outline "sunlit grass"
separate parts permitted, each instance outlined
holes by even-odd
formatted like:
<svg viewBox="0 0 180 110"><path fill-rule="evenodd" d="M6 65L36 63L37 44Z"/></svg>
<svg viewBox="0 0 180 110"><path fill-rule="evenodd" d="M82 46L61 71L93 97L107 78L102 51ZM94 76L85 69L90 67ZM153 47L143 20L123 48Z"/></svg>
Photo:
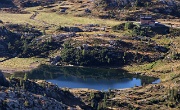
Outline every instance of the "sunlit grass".
<svg viewBox="0 0 180 110"><path fill-rule="evenodd" d="M35 18L38 19L39 19L52 24L61 25L67 25L82 24L98 24L102 25L111 26L116 25L120 23L119 21L111 20L105 20L96 18L80 17L76 17L69 15L59 15L55 13L48 13L42 12Z"/></svg>
<svg viewBox="0 0 180 110"><path fill-rule="evenodd" d="M7 60L3 62L0 62L0 69L4 70L5 69L12 69L19 70L23 69L25 70L36 67L41 64L46 62L46 59L42 58L14 58Z"/></svg>
<svg viewBox="0 0 180 110"><path fill-rule="evenodd" d="M26 23L34 25L40 25L38 23L33 20L30 19L30 16L33 14L16 14L8 13L0 12L0 18L3 22L7 22L17 24L26 24Z"/></svg>
<svg viewBox="0 0 180 110"><path fill-rule="evenodd" d="M126 67L126 69L129 69L127 70L134 72L132 71L146 72L155 68L159 65L161 61L155 61L157 62L147 63L140 65L133 66L132 68L130 67Z"/></svg>
<svg viewBox="0 0 180 110"><path fill-rule="evenodd" d="M41 8L43 7L41 6L36 6L34 7L30 7L25 9L25 11L31 12L36 11Z"/></svg>
<svg viewBox="0 0 180 110"><path fill-rule="evenodd" d="M0 61L1 61L7 58L3 57L1 59L0 57Z"/></svg>
<svg viewBox="0 0 180 110"><path fill-rule="evenodd" d="M29 24L40 28L48 25L50 26L52 24L59 26L74 26L76 24L98 24L102 26L108 26L112 27L113 26L121 23L120 21L110 20L105 20L97 18L80 17L76 17L71 15L60 15L56 13L40 12L39 13L35 18L35 20L29 18L35 13L33 12L32 12L29 14L16 14L0 12L0 20L1 20L5 23L9 22L7 23L20 24ZM51 31L56 30L57 27L50 27ZM33 8L32 10L34 10Z"/></svg>
<svg viewBox="0 0 180 110"><path fill-rule="evenodd" d="M164 36L165 37L158 38L158 36L155 37L151 39L154 40L155 40L157 44L162 45L169 45L170 44L172 40L171 39Z"/></svg>
<svg viewBox="0 0 180 110"><path fill-rule="evenodd" d="M180 61L167 61L160 60L150 63L146 63L141 65L137 65L129 66L124 67L124 69L129 71L130 72L146 73L151 75L160 77L161 81L171 80L172 79L179 75L180 75Z"/></svg>

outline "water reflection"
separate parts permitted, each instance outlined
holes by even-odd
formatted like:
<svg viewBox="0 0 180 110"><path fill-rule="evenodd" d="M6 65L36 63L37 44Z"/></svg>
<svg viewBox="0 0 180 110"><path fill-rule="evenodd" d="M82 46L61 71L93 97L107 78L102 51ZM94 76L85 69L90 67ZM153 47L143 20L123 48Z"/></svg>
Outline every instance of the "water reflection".
<svg viewBox="0 0 180 110"><path fill-rule="evenodd" d="M87 88L99 90L117 89L118 89L134 87L136 84L136 86L140 86L141 84L141 80L137 78L125 78L117 80L111 79L108 80L104 79L100 79L96 80L98 79L89 78L85 79L79 78L72 76L65 77L61 75L61 76L55 79L47 80L48 81L58 85L60 87L78 88Z"/></svg>
<svg viewBox="0 0 180 110"><path fill-rule="evenodd" d="M48 81L58 85L60 87L79 88L88 88L95 89L99 90L116 89L128 88L136 86L140 86L144 84L157 83L160 81L156 78L129 74L128 72L120 69L112 69L96 68L92 68L72 67L59 67L46 65L42 65L37 68L33 70L26 73L27 74L27 78L32 79L44 79ZM14 77L24 77L24 74L26 74L22 72L18 72L14 74Z"/></svg>

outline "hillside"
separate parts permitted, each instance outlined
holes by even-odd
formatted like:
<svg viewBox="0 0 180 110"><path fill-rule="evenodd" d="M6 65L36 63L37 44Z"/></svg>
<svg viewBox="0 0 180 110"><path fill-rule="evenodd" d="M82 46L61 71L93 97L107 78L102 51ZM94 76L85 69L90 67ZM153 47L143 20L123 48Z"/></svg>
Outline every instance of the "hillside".
<svg viewBox="0 0 180 110"><path fill-rule="evenodd" d="M180 2L177 0L162 0L164 1L156 0L148 0L150 1L142 0L117 0L119 1L113 0L98 0L94 1L80 0L64 0L66 1L60 0L40 0L42 1L36 0L6 0L1 2L2 6L1 5L2 9L4 7L9 8L7 7L16 8L22 8L40 6L50 5L56 3L56 4L60 4L62 5L58 9L54 9L52 10L58 12L66 9L66 13L72 14L76 16L92 16L99 17L105 19L114 18L112 19L123 20L138 20L140 14L146 13L151 14L157 19L164 18L176 19L180 17Z"/></svg>
<svg viewBox="0 0 180 110"><path fill-rule="evenodd" d="M65 109L106 110L121 109L125 110L134 109L148 109L152 110L165 109L171 109L178 110L180 107L180 34L180 0L4 0L0 0L0 77L3 72L7 79L8 86L0 83L0 109L14 108L21 109ZM41 77L52 78L57 75L60 66L65 67L70 66L83 68L84 67L96 68L121 69L132 75L134 74L143 77L150 76L148 77L159 78L161 82L158 84L144 84L123 90L110 89L107 91L101 91L85 88L81 89L71 88L62 88L48 82L39 80ZM95 73L84 75L80 73L85 70L77 68L76 71L70 69L65 69L61 70L67 75L77 76L82 78L96 76L96 78L112 79L115 77L119 79L126 76L111 73L107 71L108 75L103 76L103 73ZM154 25L141 24L139 16L143 14L150 15L151 21ZM34 75L37 79L29 79ZM151 79L145 78L147 82ZM68 73L67 70L69 70L73 73ZM2 79L6 81L3 75Z"/></svg>
<svg viewBox="0 0 180 110"><path fill-rule="evenodd" d="M85 109L91 108L90 106L86 105L78 98L74 97L74 95L68 91L67 90L58 88L56 85L42 81L32 81L25 79L18 79L12 78L7 81L1 81L0 84L1 89L0 94L1 94L0 107L2 109L38 109L49 110L54 109L59 110L76 109L82 109L87 108ZM1 79L3 74L0 71L0 73ZM5 85L6 83L6 87Z"/></svg>

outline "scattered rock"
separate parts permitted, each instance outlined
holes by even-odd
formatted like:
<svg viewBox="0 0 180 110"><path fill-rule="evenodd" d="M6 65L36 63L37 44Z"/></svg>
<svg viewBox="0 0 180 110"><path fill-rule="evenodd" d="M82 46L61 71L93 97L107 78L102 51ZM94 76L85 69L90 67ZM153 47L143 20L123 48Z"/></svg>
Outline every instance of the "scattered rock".
<svg viewBox="0 0 180 110"><path fill-rule="evenodd" d="M61 30L68 32L83 32L83 30L78 27L61 27Z"/></svg>
<svg viewBox="0 0 180 110"><path fill-rule="evenodd" d="M55 56L57 57L51 58L50 59L51 64L55 65L56 64L61 60L61 57L59 56Z"/></svg>
<svg viewBox="0 0 180 110"><path fill-rule="evenodd" d="M74 32L67 32L69 33L65 33L55 34L51 36L55 41L61 40L71 37L76 37L78 35Z"/></svg>
<svg viewBox="0 0 180 110"><path fill-rule="evenodd" d="M61 13L65 13L67 10L67 8L64 8L60 10Z"/></svg>
<svg viewBox="0 0 180 110"><path fill-rule="evenodd" d="M158 51L166 53L168 50L166 47L160 46L155 46L154 48Z"/></svg>
<svg viewBox="0 0 180 110"><path fill-rule="evenodd" d="M91 10L87 8L85 9L85 13L91 13Z"/></svg>

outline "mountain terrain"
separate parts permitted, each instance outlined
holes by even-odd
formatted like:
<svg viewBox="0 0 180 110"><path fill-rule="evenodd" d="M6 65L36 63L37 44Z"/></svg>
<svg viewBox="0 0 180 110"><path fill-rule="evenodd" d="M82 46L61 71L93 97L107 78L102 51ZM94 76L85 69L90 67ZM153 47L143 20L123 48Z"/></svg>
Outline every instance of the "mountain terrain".
<svg viewBox="0 0 180 110"><path fill-rule="evenodd" d="M2 79L0 82L0 109L47 109L49 110L54 109L61 110L68 109L103 110L115 110L120 109L127 110L132 109L141 110L171 109L176 110L180 109L180 32L180 0L0 0L0 78ZM82 89L57 87L57 85L37 79L33 80L29 78L28 74L32 75L36 74L37 77L43 76L53 77L49 70L56 71L58 66L66 67L66 66L110 68L123 69L129 73L144 76L149 76L158 78L162 81L158 84L146 84L123 90L115 90L101 91L84 88ZM150 15L155 22L155 26L142 26L140 23L140 15ZM20 73L21 77L16 77L15 73Z"/></svg>

